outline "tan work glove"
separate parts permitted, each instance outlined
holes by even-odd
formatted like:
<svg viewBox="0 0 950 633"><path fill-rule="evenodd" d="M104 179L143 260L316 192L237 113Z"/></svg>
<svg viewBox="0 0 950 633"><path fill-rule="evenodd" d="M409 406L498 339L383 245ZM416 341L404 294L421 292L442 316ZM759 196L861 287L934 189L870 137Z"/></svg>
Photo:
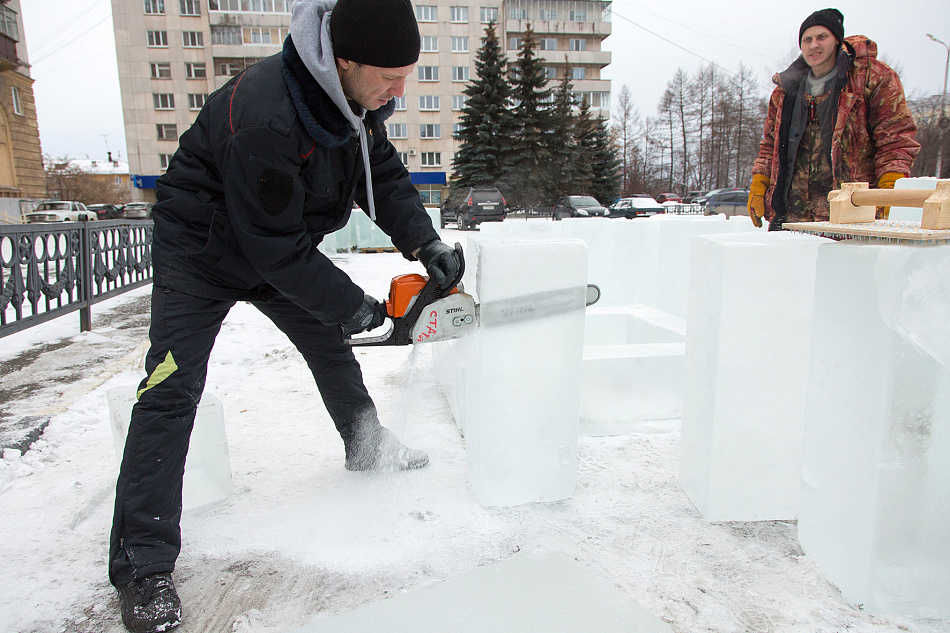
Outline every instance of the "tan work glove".
<svg viewBox="0 0 950 633"><path fill-rule="evenodd" d="M765 213L765 199L766 193L770 184L770 179L762 174L753 174L748 201L748 211L753 223L757 227L762 227L762 218Z"/></svg>
<svg viewBox="0 0 950 633"><path fill-rule="evenodd" d="M904 175L899 173L889 172L884 174L879 178L878 185L878 189L893 189L896 181L897 180L904 177ZM876 212L876 219L888 219L890 207L877 207Z"/></svg>

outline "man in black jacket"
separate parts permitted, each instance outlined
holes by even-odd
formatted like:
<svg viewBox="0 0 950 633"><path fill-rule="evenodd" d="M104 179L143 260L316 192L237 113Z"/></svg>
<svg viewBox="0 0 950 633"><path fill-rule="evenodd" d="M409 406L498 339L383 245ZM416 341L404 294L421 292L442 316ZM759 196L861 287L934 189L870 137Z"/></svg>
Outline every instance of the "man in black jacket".
<svg viewBox="0 0 950 633"><path fill-rule="evenodd" d="M346 225L354 200L390 236L395 246L410 260L418 258L437 281L455 276L459 265L454 250L440 241L403 164L385 135L384 124L418 59L421 41L410 0L298 0L293 7L290 31L282 52L253 65L211 96L191 128L180 137L180 147L158 184L152 249L154 280L147 374L137 392L118 481L110 550L110 581L118 588L124 624L132 631L166 631L180 624L181 607L171 576L181 545L182 480L189 438L204 385L209 356L222 321L236 301L249 301L283 331L306 359L328 411L344 441L347 470L407 470L426 466L428 455L405 447L380 424L357 361L342 337L382 325L384 309L316 248L323 236Z"/></svg>

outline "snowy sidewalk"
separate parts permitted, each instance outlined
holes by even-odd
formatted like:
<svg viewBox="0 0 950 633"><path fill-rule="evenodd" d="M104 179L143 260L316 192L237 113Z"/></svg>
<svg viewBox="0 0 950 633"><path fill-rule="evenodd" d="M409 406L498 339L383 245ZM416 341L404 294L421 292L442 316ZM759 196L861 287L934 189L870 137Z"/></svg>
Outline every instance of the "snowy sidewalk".
<svg viewBox="0 0 950 633"><path fill-rule="evenodd" d="M432 463L425 470L382 477L344 471L342 443L322 405L305 364L284 337L252 307L239 303L226 320L212 357L206 389L223 402L235 491L227 501L184 512L182 553L175 576L184 605L183 632L281 632L455 576L524 551L563 551L678 632L950 632L950 623L868 615L846 601L798 547L794 522L708 524L689 502L678 482L679 436L678 432L580 439L578 485L573 497L562 502L487 509L476 503L466 477L464 444L430 369L430 351L424 348L377 348L356 351L384 423L409 445L428 450ZM105 391L138 383L143 371L131 364L98 381L107 365L95 347L110 338L131 351L144 342L108 327L81 335L68 347L78 360L87 349L90 363L76 365L92 376L65 401L53 390L32 398L16 414L67 406L52 413L45 434L23 455L8 450L0 467L0 631L121 632L115 595L105 575L116 468ZM397 254L341 255L338 263L371 294L382 299L393 275L420 269ZM0 338L0 363L36 344L77 335L78 326L52 323L17 341ZM0 392L9 393L6 373L0 380Z"/></svg>

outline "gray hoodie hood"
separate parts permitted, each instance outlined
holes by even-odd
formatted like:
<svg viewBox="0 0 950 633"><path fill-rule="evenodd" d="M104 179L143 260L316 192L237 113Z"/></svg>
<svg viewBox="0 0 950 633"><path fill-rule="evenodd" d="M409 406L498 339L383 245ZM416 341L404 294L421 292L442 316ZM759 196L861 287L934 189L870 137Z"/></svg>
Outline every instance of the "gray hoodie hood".
<svg viewBox="0 0 950 633"><path fill-rule="evenodd" d="M298 54L310 73L343 115L359 138L365 173L365 179L370 218L375 222L376 216L369 157L368 142L363 119L366 115L366 109L360 106L360 115L355 114L349 105L340 82L330 37L330 14L337 0L295 0L291 10L290 33Z"/></svg>

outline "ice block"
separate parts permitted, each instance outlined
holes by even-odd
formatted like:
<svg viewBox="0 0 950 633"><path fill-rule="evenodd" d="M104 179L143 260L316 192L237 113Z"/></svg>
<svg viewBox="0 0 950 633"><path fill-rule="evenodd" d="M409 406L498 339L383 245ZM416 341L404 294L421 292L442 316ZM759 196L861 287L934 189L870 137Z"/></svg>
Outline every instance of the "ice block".
<svg viewBox="0 0 950 633"><path fill-rule="evenodd" d="M205 393L199 403L186 459L183 488L183 509L193 508L227 498L233 491L228 445L221 402L213 394ZM132 408L135 402L135 386L111 389L107 391L113 437L117 460L121 464Z"/></svg>
<svg viewBox="0 0 950 633"><path fill-rule="evenodd" d="M950 246L871 245L842 242L819 247L804 442L799 538L806 555L815 559L846 599L873 613L888 612L913 617L950 618L950 328Z"/></svg>
<svg viewBox="0 0 950 633"><path fill-rule="evenodd" d="M793 519L797 516L801 468L801 455L817 248L828 240L814 236L784 232L748 232L701 237L693 239L686 345L680 468L680 485L708 521L741 521Z"/></svg>

